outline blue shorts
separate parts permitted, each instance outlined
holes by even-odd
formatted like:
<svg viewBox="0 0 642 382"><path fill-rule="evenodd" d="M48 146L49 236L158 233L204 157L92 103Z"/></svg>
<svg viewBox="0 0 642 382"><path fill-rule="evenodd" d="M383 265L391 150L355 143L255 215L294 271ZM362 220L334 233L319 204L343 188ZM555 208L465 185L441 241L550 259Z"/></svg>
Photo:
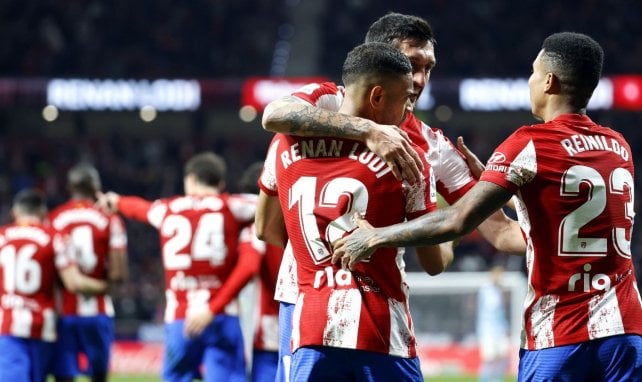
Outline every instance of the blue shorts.
<svg viewBox="0 0 642 382"><path fill-rule="evenodd" d="M52 360L54 343L38 340L2 335L0 338L0 381L45 381Z"/></svg>
<svg viewBox="0 0 642 382"><path fill-rule="evenodd" d="M279 357L278 352L274 351L254 350L253 353L251 379L252 382L274 382L276 377L278 361Z"/></svg>
<svg viewBox="0 0 642 382"><path fill-rule="evenodd" d="M112 318L104 315L90 317L72 316L63 316L59 319L57 328L58 334L58 340L55 347L54 362L52 370L52 374L59 377L74 377L82 373L88 375L106 375L109 369L111 346L114 340L114 323ZM78 356L82 353L87 357L87 370L81 370L78 361Z"/></svg>
<svg viewBox="0 0 642 382"><path fill-rule="evenodd" d="M240 324L238 317L223 315L217 315L211 324L207 326L200 336L192 339L184 336L184 320L179 320L165 325L165 347L163 365L163 380L167 382L190 382L194 379L201 379L200 367L202 363L204 371L203 381L247 382L245 364L244 344Z"/></svg>
<svg viewBox="0 0 642 382"><path fill-rule="evenodd" d="M360 350L326 347L303 347L296 350L293 354L291 372L291 381L321 382L332 381L375 382L382 381L424 382L421 370L419 358L402 358L379 353Z"/></svg>
<svg viewBox="0 0 642 382"><path fill-rule="evenodd" d="M278 361L277 372L275 382L289 382L290 367L292 358L291 345L292 320L295 304L280 302L279 311L279 320L278 324L279 330L279 338Z"/></svg>
<svg viewBox="0 0 642 382"><path fill-rule="evenodd" d="M616 381L642 381L642 337L637 335L618 335L575 344L530 351L521 348L518 375L518 381L538 381L549 380L574 382L579 381L597 381L601 382Z"/></svg>

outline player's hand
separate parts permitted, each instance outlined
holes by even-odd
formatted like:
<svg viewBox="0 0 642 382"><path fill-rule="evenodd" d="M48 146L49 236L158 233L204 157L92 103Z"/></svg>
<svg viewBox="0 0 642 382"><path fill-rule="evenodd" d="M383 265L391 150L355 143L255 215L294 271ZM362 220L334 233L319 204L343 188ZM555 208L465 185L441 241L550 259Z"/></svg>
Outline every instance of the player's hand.
<svg viewBox="0 0 642 382"><path fill-rule="evenodd" d="M485 168L484 164L479 159L466 145L464 141L463 137L459 136L457 139L457 147L462 153L464 155L468 165L475 179L479 179L481 175Z"/></svg>
<svg viewBox="0 0 642 382"><path fill-rule="evenodd" d="M110 214L118 211L118 202L120 195L114 192L110 192L104 193L99 190L96 194L97 201L96 202L96 206L105 212Z"/></svg>
<svg viewBox="0 0 642 382"><path fill-rule="evenodd" d="M203 310L203 311L196 313L188 315L185 320L184 327L184 335L189 338L194 338L199 336L204 330L214 319L214 314L208 310Z"/></svg>
<svg viewBox="0 0 642 382"><path fill-rule="evenodd" d="M366 138L364 142L368 148L384 160L391 169L395 177L399 180L405 180L412 184L420 180L423 169L423 164L419 156L412 146L408 135L396 126L390 125L381 125L373 123L373 125L368 131Z"/></svg>
<svg viewBox="0 0 642 382"><path fill-rule="evenodd" d="M357 213L353 218L356 220L357 229L350 234L338 240L333 243L333 255L331 261L334 265L340 262L342 269L347 269L354 270L357 263L369 258L376 248L368 246L369 241L375 236L376 230L371 224Z"/></svg>

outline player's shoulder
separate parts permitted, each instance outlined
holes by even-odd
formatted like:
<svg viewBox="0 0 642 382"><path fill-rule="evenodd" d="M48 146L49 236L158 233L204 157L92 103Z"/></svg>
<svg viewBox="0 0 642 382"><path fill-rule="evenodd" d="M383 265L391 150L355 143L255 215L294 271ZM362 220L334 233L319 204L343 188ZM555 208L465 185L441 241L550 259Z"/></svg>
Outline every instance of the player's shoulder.
<svg viewBox="0 0 642 382"><path fill-rule="evenodd" d="M344 94L344 88L332 82L324 82L322 83L312 83L304 86L295 91L292 95L312 104L325 109L334 110L338 110L343 100Z"/></svg>

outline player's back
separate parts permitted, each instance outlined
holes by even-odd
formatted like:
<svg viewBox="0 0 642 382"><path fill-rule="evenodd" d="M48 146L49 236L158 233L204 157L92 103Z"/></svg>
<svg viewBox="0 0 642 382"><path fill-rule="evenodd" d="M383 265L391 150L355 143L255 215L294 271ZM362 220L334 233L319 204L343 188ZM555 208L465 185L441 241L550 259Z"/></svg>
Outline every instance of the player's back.
<svg viewBox="0 0 642 382"><path fill-rule="evenodd" d="M168 322L184 318L187 310L205 308L210 298L223 284L231 272L237 260L237 247L241 224L227 206L227 195L206 195L204 196L179 196L155 201L148 213L149 222L159 230L165 276L167 305L165 318Z"/></svg>
<svg viewBox="0 0 642 382"><path fill-rule="evenodd" d="M49 216L49 221L52 227L62 235L66 237L75 261L81 271L88 276L102 280L108 279L109 253L112 248L124 249L127 239L122 219L117 215L108 215L94 206L92 201L85 199L72 199L52 210ZM91 316L99 314L114 315L113 305L110 297L105 294L99 294L92 296L78 294L63 290L62 295L62 314L67 315Z"/></svg>
<svg viewBox="0 0 642 382"><path fill-rule="evenodd" d="M521 226L529 239L527 254L531 291L526 316L526 329L529 335L529 348L535 349L572 343L624 333L642 333L642 309L638 295L630 247L633 218L634 186L632 157L630 147L620 134L610 129L595 124L586 116L566 115L544 124L522 127L506 141L520 142L513 147L523 147L519 153L512 153L500 146L488 162L487 169L501 173L507 171L498 167L507 165L515 170L505 176L510 178L519 172L519 177L526 181L519 188L518 212Z"/></svg>
<svg viewBox="0 0 642 382"><path fill-rule="evenodd" d="M391 225L430 210L434 204L429 194L431 189L428 182L420 182L413 187L404 188L383 161L359 142L334 138L300 138L276 135L271 146L268 161L274 160L280 201L296 259L300 292L293 335L294 348L306 345L319 345L363 349L406 357L414 355L414 338L407 308L407 292L403 277L403 259L396 249L383 249L376 252L369 262L360 263L354 272L345 271L330 263L331 252L330 243L354 228L352 217L355 212L361 212L374 226Z"/></svg>
<svg viewBox="0 0 642 382"><path fill-rule="evenodd" d="M55 234L51 229L39 224L21 225L11 224L0 228L0 286L1 296L0 333L13 336L54 341L56 337L55 318L54 284L56 276L56 268L54 250L54 240L58 241L56 245L61 246L59 239L55 239Z"/></svg>

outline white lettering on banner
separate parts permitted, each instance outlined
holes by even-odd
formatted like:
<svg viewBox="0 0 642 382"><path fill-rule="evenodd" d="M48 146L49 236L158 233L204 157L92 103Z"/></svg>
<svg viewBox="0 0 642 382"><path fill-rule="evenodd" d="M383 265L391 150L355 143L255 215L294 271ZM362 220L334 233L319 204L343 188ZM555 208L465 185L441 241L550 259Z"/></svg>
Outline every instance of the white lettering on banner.
<svg viewBox="0 0 642 382"><path fill-rule="evenodd" d="M570 156L574 156L579 153L587 151L610 151L620 156L624 161L628 161L630 156L626 148L622 147L616 139L607 139L607 137L599 135L587 136L589 135L576 134L567 139L563 139L560 143Z"/></svg>
<svg viewBox="0 0 642 382"><path fill-rule="evenodd" d="M47 85L47 102L51 105L55 106L62 110L134 110L146 106L151 106L160 111L170 110L174 111L195 110L201 105L201 89L197 80L174 80L160 79L152 81L119 79L115 80L69 79L52 79Z"/></svg>
<svg viewBox="0 0 642 382"><path fill-rule="evenodd" d="M467 110L489 111L510 110L531 110L530 95L528 84L528 80L524 78L508 79L478 78L480 79L465 79L460 82L459 87L459 102L462 109ZM613 101L613 84L608 78L601 79L590 100L588 106L589 109L608 109L612 107Z"/></svg>

